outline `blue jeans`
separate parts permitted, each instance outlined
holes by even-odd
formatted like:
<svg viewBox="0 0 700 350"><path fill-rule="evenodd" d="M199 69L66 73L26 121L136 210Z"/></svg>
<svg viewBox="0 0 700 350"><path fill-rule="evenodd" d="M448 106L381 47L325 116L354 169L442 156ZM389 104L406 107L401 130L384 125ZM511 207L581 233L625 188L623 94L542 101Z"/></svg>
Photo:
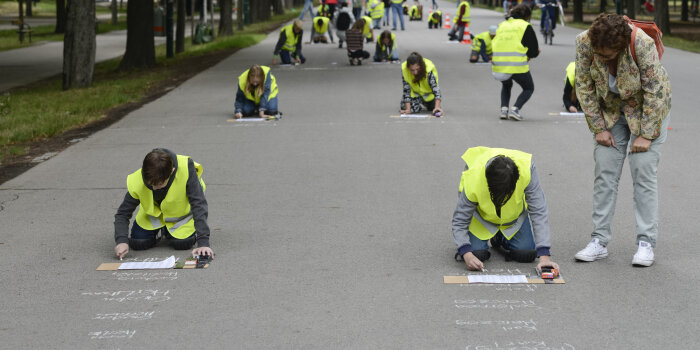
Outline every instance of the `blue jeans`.
<svg viewBox="0 0 700 350"><path fill-rule="evenodd" d="M375 18L377 19L373 19L373 28L376 29L381 29L381 22L382 18Z"/></svg>
<svg viewBox="0 0 700 350"><path fill-rule="evenodd" d="M401 30L405 30L404 20L403 15L403 9L401 4L393 3L392 2L391 7L393 10L393 26L392 30L396 30L397 26L397 19L396 21L397 15L399 16L401 26Z"/></svg>
<svg viewBox="0 0 700 350"><path fill-rule="evenodd" d="M166 227L162 227L154 230L148 230L141 227L134 221L131 231L131 239L151 240L155 243L150 243L154 245L158 242L155 241L157 233L162 229L167 231ZM177 250L185 250L190 248L194 245L196 238L195 232L189 237L183 239L179 239L172 237L170 241L171 245ZM143 249L149 249L144 247Z"/></svg>
<svg viewBox="0 0 700 350"><path fill-rule="evenodd" d="M242 104L242 108L241 113L242 111L243 116L256 116L255 111L259 106L256 105L254 101L246 99ZM278 97L276 96L268 101L266 112L267 111L274 112L278 112Z"/></svg>
<svg viewBox="0 0 700 350"><path fill-rule="evenodd" d="M385 25L389 25L389 23L391 7L385 7L385 13L383 18L384 22Z"/></svg>
<svg viewBox="0 0 700 350"><path fill-rule="evenodd" d="M505 238L501 232L499 232L492 238L495 240L506 250L534 250L535 248L534 238L531 227L529 216L524 222L519 231L509 240ZM481 250L489 250L488 241L482 241L470 232L468 232L470 243L472 247L472 251Z"/></svg>
<svg viewBox="0 0 700 350"><path fill-rule="evenodd" d="M558 15L558 8L553 6L544 6L541 10L541 29L544 30L545 26L546 13L548 13L552 21L552 26L551 30L554 30L556 27L556 23Z"/></svg>
<svg viewBox="0 0 700 350"><path fill-rule="evenodd" d="M486 45L483 39L478 39L480 42L480 51L475 51L474 49L471 53L470 62L474 63L478 61L479 55L485 63L490 61L489 55L487 53L486 49Z"/></svg>
<svg viewBox="0 0 700 350"><path fill-rule="evenodd" d="M305 0L304 6L299 17L300 20L303 20L304 15L308 8L308 12L309 12L312 19L313 19L314 16L313 11L313 4L312 0Z"/></svg>
<svg viewBox="0 0 700 350"><path fill-rule="evenodd" d="M283 64L292 64L292 58L296 59L297 55L296 54L286 50L281 50L280 53L280 58ZM303 55L299 54L298 56L302 64L305 63L305 59Z"/></svg>
<svg viewBox="0 0 700 350"><path fill-rule="evenodd" d="M628 153L628 147L637 136L632 135L625 118L622 114L616 124L609 130L614 138L616 147L603 146L594 141L595 176L593 194L593 211L592 216L594 228L592 234L592 238L598 238L605 247L612 239L611 225L615 209L618 187L625 159L627 157L633 182L633 192L634 212L636 224L636 241L646 241L655 247L658 235L658 196L657 173L662 146L666 139L671 115L667 115L661 125L659 137L653 140L648 151L636 153Z"/></svg>

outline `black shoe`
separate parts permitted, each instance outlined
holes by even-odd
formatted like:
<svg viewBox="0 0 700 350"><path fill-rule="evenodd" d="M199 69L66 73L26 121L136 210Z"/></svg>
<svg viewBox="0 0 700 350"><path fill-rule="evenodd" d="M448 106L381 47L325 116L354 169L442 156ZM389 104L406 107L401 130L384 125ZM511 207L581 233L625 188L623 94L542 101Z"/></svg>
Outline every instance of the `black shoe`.
<svg viewBox="0 0 700 350"><path fill-rule="evenodd" d="M537 256L537 250L513 250L506 253L505 258L506 261L514 261L522 263L530 263L534 261Z"/></svg>
<svg viewBox="0 0 700 350"><path fill-rule="evenodd" d="M490 253L488 250L476 250L471 253L476 257L482 262L483 262L489 259L491 254Z"/></svg>

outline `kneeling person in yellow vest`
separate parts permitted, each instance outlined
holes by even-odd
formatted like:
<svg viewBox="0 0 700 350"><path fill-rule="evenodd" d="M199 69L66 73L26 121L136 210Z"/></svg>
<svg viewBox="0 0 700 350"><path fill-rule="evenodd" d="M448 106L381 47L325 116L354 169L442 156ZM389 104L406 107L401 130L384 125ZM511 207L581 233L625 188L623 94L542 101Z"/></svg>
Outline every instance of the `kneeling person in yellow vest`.
<svg viewBox="0 0 700 350"><path fill-rule="evenodd" d="M428 28L431 29L438 29L442 28L442 12L439 10L437 10L431 14L428 21Z"/></svg>
<svg viewBox="0 0 700 350"><path fill-rule="evenodd" d="M539 257L538 269L547 266L559 269L557 264L550 260L550 234L547 205L531 154L516 150L482 147L474 147L467 150L462 157L466 164L460 180L458 203L453 215L452 228L455 243L458 251L454 259L464 260L469 270L483 270L484 263L490 256L488 241L493 248L503 248L506 252L506 261L514 260L519 262L528 263Z"/></svg>
<svg viewBox="0 0 700 350"><path fill-rule="evenodd" d="M566 73L563 100L564 106L567 111L571 113L576 113L582 110L576 94L575 83L575 62L571 61L568 65L566 69Z"/></svg>
<svg viewBox="0 0 700 350"><path fill-rule="evenodd" d="M209 244L210 231L207 223L208 205L204 195L205 185L201 177L203 167L187 156L177 155L166 149L154 149L145 156L142 168L127 176L127 193L115 216L115 254L121 259L128 253L130 248L136 250L144 250L155 246L161 237L158 233L162 233L176 250L189 250L196 242L197 246L192 252L193 255L205 255L214 256ZM139 207L129 236L129 225L132 214Z"/></svg>
<svg viewBox="0 0 700 350"><path fill-rule="evenodd" d="M280 57L283 64L301 64L305 63L305 59L301 52L302 48L303 29L302 28L303 22L297 18L293 23L283 27L280 31L279 38L274 50L273 55L272 65L277 64L277 58Z"/></svg>
<svg viewBox="0 0 700 350"><path fill-rule="evenodd" d="M492 39L495 37L498 26L493 25L489 27L489 31L486 31L478 34L472 38L473 45L472 46L472 50L469 61L472 63L476 63L480 56L484 62L490 62L492 57Z"/></svg>
<svg viewBox="0 0 700 350"><path fill-rule="evenodd" d="M272 74L269 67L265 66L254 65L238 77L238 90L236 94L235 107L235 117L236 119L258 115L261 119L270 116L276 116L278 113L278 88L275 77Z"/></svg>
<svg viewBox="0 0 700 350"><path fill-rule="evenodd" d="M330 18L323 16L313 17L313 22L310 40L309 44L310 43L327 43L329 38L332 44L333 43L333 39L330 26ZM328 36L325 35L328 34Z"/></svg>
<svg viewBox="0 0 700 350"><path fill-rule="evenodd" d="M400 109L401 114L419 113L424 107L435 116L442 116L444 113L441 107L441 94L438 82L438 73L436 68L432 61L424 58L418 52L412 52L408 57L406 61L402 63L402 74L403 92Z"/></svg>

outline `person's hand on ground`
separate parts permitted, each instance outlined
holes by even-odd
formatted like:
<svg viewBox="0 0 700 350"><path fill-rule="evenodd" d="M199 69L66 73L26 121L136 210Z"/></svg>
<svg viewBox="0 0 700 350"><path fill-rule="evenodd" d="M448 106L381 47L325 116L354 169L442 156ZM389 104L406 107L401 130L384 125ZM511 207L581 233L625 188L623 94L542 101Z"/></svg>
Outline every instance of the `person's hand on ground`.
<svg viewBox="0 0 700 350"><path fill-rule="evenodd" d="M210 256L213 260L214 254L211 248L209 247L199 247L194 249L193 248L192 254L193 256L206 255Z"/></svg>
<svg viewBox="0 0 700 350"><path fill-rule="evenodd" d="M243 117L242 113L235 113L235 119L239 119Z"/></svg>
<svg viewBox="0 0 700 350"><path fill-rule="evenodd" d="M537 268L540 272L542 269L542 267L549 267L557 269L559 269L559 265L555 262L551 261L549 256L544 255L539 257L539 262L537 266Z"/></svg>
<svg viewBox="0 0 700 350"><path fill-rule="evenodd" d="M115 250L115 254L121 259L128 254L129 250L129 245L126 243L119 243L121 244L117 244L114 249Z"/></svg>
<svg viewBox="0 0 700 350"><path fill-rule="evenodd" d="M474 271L482 271L484 267L483 262L481 262L472 252L468 252L463 255L463 258L466 264L468 269Z"/></svg>
<svg viewBox="0 0 700 350"><path fill-rule="evenodd" d="M277 58L275 57L273 57L271 65L273 65L273 66L277 64Z"/></svg>
<svg viewBox="0 0 700 350"><path fill-rule="evenodd" d="M265 112L266 111L263 110L259 111L259 117L264 119L267 118L265 114Z"/></svg>
<svg viewBox="0 0 700 350"><path fill-rule="evenodd" d="M577 113L578 111L576 107L574 106L570 106L569 108L569 112L573 113Z"/></svg>
<svg viewBox="0 0 700 350"><path fill-rule="evenodd" d="M432 115L438 116L435 114L440 113L439 116L444 116L444 112L441 107L435 107L432 112L434 114Z"/></svg>

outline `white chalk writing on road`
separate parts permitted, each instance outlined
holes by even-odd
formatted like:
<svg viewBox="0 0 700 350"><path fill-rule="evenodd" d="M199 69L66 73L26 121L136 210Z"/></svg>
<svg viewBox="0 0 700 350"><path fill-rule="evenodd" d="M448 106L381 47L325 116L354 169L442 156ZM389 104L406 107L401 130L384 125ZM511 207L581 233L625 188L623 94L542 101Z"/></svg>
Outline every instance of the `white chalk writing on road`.
<svg viewBox="0 0 700 350"><path fill-rule="evenodd" d="M493 344L483 345L468 345L465 350L576 350L573 345L566 343L559 345L549 345L542 341L518 341L514 342L500 342L502 343L494 342Z"/></svg>
<svg viewBox="0 0 700 350"><path fill-rule="evenodd" d="M531 308L536 309L541 309L541 307L537 306L533 300L506 300L470 299L459 299L454 301L455 307L463 309L508 309L512 310L517 309Z"/></svg>
<svg viewBox="0 0 700 350"><path fill-rule="evenodd" d="M127 319L134 320L142 320L151 319L156 311L151 311L149 312L142 312L120 313L99 313L92 319L105 320L123 320Z"/></svg>
<svg viewBox="0 0 700 350"><path fill-rule="evenodd" d="M104 339L125 338L132 338L136 331L137 330L106 330L104 331L97 331L88 333L92 339Z"/></svg>
<svg viewBox="0 0 700 350"><path fill-rule="evenodd" d="M499 326L505 331L523 330L528 332L532 332L537 331L536 325L538 324L534 320L530 319L529 321L520 321L516 320L510 321L489 320L485 321L469 320L456 320L456 325L461 326Z"/></svg>
<svg viewBox="0 0 700 350"><path fill-rule="evenodd" d="M130 280L142 280L146 281L157 280L176 280L178 277L178 271L170 271L168 272L113 272L112 274L116 279L121 281Z"/></svg>
<svg viewBox="0 0 700 350"><path fill-rule="evenodd" d="M87 296L98 296L103 297L103 300L108 301L122 302L129 301L143 301L160 302L170 300L169 290L162 291L155 289L141 289L139 290L124 291L104 292L83 292L82 295Z"/></svg>

